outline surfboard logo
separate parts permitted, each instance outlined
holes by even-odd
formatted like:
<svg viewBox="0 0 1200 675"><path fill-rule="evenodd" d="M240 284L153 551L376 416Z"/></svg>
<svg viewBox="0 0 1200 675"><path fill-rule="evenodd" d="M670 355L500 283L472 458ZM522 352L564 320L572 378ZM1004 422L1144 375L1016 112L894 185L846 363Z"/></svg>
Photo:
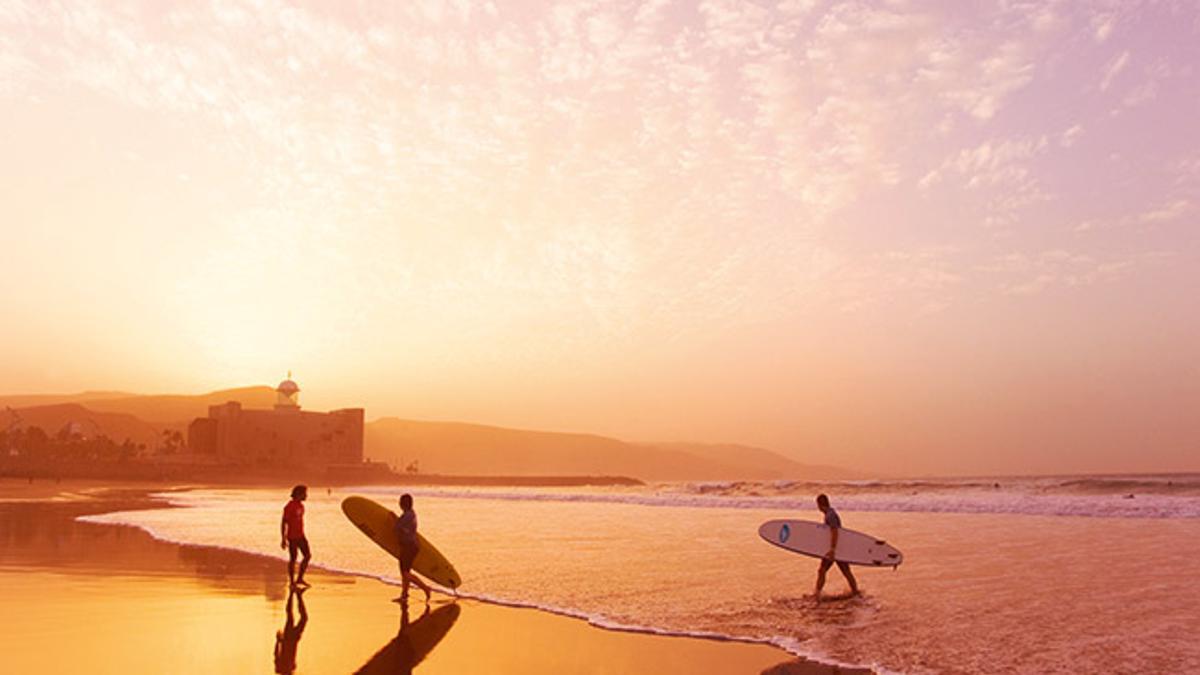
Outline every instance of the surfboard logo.
<svg viewBox="0 0 1200 675"><path fill-rule="evenodd" d="M780 528L779 534L779 541L782 543L786 543L790 536L790 529L789 525L785 524Z"/></svg>

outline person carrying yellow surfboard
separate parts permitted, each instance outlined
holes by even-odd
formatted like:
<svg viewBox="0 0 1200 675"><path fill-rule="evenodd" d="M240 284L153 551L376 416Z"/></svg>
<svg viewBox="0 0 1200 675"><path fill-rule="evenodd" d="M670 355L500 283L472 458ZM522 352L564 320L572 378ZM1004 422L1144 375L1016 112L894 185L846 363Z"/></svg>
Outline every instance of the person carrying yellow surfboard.
<svg viewBox="0 0 1200 675"><path fill-rule="evenodd" d="M401 602L407 602L410 582L424 591L426 603L430 600L431 588L412 573L412 566L419 550L420 544L417 534L418 525L416 512L413 508L413 497L409 494L403 494L398 501L402 512L395 522L395 531L400 543L399 565L402 577L402 592L400 598Z"/></svg>

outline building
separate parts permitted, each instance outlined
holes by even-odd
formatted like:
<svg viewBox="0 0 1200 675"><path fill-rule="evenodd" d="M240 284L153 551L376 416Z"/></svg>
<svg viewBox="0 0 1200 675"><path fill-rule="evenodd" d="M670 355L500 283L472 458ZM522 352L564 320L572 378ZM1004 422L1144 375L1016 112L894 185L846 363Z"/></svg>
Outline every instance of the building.
<svg viewBox="0 0 1200 675"><path fill-rule="evenodd" d="M273 410L244 409L240 403L233 401L209 407L208 417L195 419L188 427L188 444L192 454L210 456L217 462L272 467L325 467L331 465L360 464L363 460L364 410L360 408L344 409L323 413L301 410L298 400L299 386L289 377L276 388L277 398Z"/></svg>

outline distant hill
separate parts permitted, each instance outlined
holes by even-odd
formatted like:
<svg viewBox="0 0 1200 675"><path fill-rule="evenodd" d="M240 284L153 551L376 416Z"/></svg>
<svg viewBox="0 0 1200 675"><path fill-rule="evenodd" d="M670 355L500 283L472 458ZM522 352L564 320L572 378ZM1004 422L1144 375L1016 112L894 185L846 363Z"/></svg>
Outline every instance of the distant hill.
<svg viewBox="0 0 1200 675"><path fill-rule="evenodd" d="M89 437L103 434L119 444L129 438L134 444L143 443L149 448L157 447L162 429L128 414L96 412L77 403L62 403L15 409L20 421L18 428L39 427L51 437L68 424L77 424L81 432ZM13 420L13 413L6 410L0 412L0 428L7 428Z"/></svg>
<svg viewBox="0 0 1200 675"><path fill-rule="evenodd" d="M271 408L275 402L275 390L266 386L247 387L221 390L199 395L139 395L122 392L85 392L80 394L0 396L0 407L24 408L65 403L78 403L93 411L131 415L147 422L174 429L182 429L195 418L207 416L209 406L236 400L248 408Z"/></svg>
<svg viewBox="0 0 1200 675"><path fill-rule="evenodd" d="M234 401L240 402L245 408L270 408L275 404L276 394L273 388L265 386L249 387L221 390L199 395L128 395L121 397L90 400L86 402L87 408L103 412L118 412L135 416L146 421L175 428L184 427L195 418L207 416L209 406Z"/></svg>
<svg viewBox="0 0 1200 675"><path fill-rule="evenodd" d="M867 474L842 467L801 463L764 448L735 444L671 443L649 444L654 448L679 450L712 461L726 462L735 457L737 466L762 473L766 478L798 478L808 480L849 480L867 478Z"/></svg>
<svg viewBox="0 0 1200 675"><path fill-rule="evenodd" d="M623 475L649 480L778 479L834 479L855 477L853 472L832 467L809 466L791 460L766 449L738 445L672 444L639 444L596 435L532 431L454 422L431 422L383 418L365 425L365 454L369 459L386 462L402 469L416 459L423 473L493 475Z"/></svg>
<svg viewBox="0 0 1200 675"><path fill-rule="evenodd" d="M416 459L422 473L485 476L627 476L645 480L760 480L783 479L831 480L863 477L852 471L835 467L802 464L767 449L733 444L667 443L634 443L597 435L524 430L457 422L412 421L389 417L370 421L365 428L365 454L368 459L386 462L401 470ZM164 429L184 431L193 418L206 416L209 406L236 400L248 408L269 408L275 404L275 391L266 385L222 390L198 395L136 395L123 392L85 392L80 394L0 396L0 429L12 418L3 408L15 408L25 424L39 426L52 435L70 421L84 424L88 435L101 433L119 443L126 438L155 448Z"/></svg>
<svg viewBox="0 0 1200 675"><path fill-rule="evenodd" d="M89 391L75 394L44 394L22 395L0 395L0 410L9 407L18 408L66 403L81 403L93 400L130 397L135 395L127 392L111 391Z"/></svg>

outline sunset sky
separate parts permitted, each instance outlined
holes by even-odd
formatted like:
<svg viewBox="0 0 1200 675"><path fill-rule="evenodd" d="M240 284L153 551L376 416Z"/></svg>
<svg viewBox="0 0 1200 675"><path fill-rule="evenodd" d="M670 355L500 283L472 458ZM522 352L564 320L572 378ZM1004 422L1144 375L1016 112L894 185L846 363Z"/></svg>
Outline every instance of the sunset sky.
<svg viewBox="0 0 1200 675"><path fill-rule="evenodd" d="M729 441L764 445L802 460L888 473L943 473L1200 470L1200 9L1194 1L776 2L695 1L296 3L272 1L179 3L0 1L0 393L72 392L88 389L190 393L277 381L293 369L306 407L366 406L368 419L388 415L603 433L633 440Z"/></svg>

